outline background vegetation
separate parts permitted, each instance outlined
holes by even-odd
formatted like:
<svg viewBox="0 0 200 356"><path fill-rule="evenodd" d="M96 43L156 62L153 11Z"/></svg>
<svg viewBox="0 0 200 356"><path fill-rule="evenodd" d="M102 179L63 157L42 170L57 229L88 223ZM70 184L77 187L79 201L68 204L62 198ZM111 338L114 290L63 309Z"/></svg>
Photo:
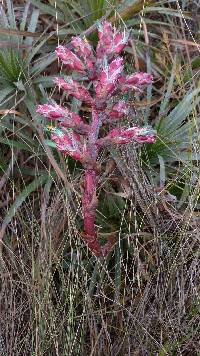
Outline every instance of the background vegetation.
<svg viewBox="0 0 200 356"><path fill-rule="evenodd" d="M116 0L3 0L0 6L0 233L0 265L1 275L0 298L0 355L146 355L200 355L199 336L199 261L200 213L199 196L200 192L199 163L199 114L200 90L199 1L179 0L162 1ZM99 207L97 222L102 237L111 231L116 238L115 248L106 259L98 259L90 254L81 238L82 220L79 179L83 169L70 158L65 158L48 144L49 132L42 129L46 124L35 112L36 105L47 101L48 97L65 102L66 96L60 97L51 79L61 70L53 52L58 43L68 43L72 35L85 33L91 41L96 42L96 20L106 16L118 26L132 28L132 45L125 50L126 71L138 70L151 72L154 77L154 83L143 96L127 97L136 111L135 121L142 125L149 123L157 129L158 137L156 144L140 148L136 145L128 145L124 148L102 152L99 162L101 166L101 184L99 190ZM74 99L71 104L74 109L87 116L87 108L80 107Z"/></svg>

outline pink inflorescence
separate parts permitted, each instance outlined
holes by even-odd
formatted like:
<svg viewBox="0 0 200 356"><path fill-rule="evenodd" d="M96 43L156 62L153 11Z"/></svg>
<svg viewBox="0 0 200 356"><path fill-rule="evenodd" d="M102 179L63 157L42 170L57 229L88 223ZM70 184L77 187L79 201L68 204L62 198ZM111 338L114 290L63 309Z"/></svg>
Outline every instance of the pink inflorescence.
<svg viewBox="0 0 200 356"><path fill-rule="evenodd" d="M52 130L51 138L56 144L58 150L68 155L81 162L85 170L85 175L82 199L84 222L84 232L83 237L90 250L97 256L105 256L112 248L113 243L108 237L108 242L102 247L99 242L95 225L95 217L98 201L96 194L96 190L98 182L97 161L98 153L101 148L109 145L120 144L127 144L132 142L143 143L154 143L156 139L155 131L148 127L141 128L136 126L130 127L112 127L105 137L99 137L100 129L102 125L108 123L112 125L125 117L129 117L133 112L127 102L120 98L124 93L131 92L142 92L144 88L151 84L153 79L151 74L142 72L125 75L124 70L123 58L120 54L126 46L129 39L129 33L125 31L121 32L113 28L110 22L105 21L99 24L98 33L99 40L95 51L87 40L80 37L76 37L72 38L70 49L64 46L58 46L55 51L58 57L66 68L73 71L70 75L63 77L56 77L54 81L60 89L64 90L68 94L91 107L91 122L88 124L77 114L71 111L66 107L60 106L53 102L49 104L38 105L37 110L38 113L49 119L57 121L57 127ZM77 72L76 79L74 78L73 72Z"/></svg>

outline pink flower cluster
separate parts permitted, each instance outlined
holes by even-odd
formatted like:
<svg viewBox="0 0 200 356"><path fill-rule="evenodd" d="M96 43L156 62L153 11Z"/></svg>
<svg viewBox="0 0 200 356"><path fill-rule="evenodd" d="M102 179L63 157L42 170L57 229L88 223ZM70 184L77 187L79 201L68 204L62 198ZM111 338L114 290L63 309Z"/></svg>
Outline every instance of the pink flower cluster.
<svg viewBox="0 0 200 356"><path fill-rule="evenodd" d="M78 114L70 111L67 107L63 107L55 103L38 105L37 112L52 120L57 120L57 128L54 128L52 134L52 140L56 143L57 149L77 160L81 161L85 170L85 180L82 201L84 217L84 239L91 251L97 256L104 256L109 252L112 247L110 240L102 247L99 242L95 225L95 217L98 199L97 201L96 190L98 182L97 161L98 153L101 147L113 144L126 144L132 142L145 143L154 143L156 138L155 133L152 129L148 128L130 127L115 127L116 121L130 116L132 112L127 102L119 98L125 93L131 91L140 92L148 85L152 83L152 76L147 73L141 72L128 75L124 73L123 57L119 55L125 47L129 38L129 33L117 31L109 22L105 21L99 25L98 31L99 41L96 48L96 53L87 40L79 37L74 37L71 42L71 50L64 46L57 47L56 54L66 68L73 71L69 76L55 78L56 85L70 95L91 107L91 121L88 125ZM99 137L101 126L107 123L114 125L105 137ZM74 80L74 72L78 72ZM84 80L86 85L81 84Z"/></svg>

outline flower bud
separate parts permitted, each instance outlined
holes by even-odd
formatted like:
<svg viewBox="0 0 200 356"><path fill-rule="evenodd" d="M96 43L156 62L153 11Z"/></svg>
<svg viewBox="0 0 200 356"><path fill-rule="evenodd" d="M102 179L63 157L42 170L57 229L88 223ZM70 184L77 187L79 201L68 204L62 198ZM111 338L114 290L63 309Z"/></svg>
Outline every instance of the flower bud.
<svg viewBox="0 0 200 356"><path fill-rule="evenodd" d="M155 131L149 128L145 128L133 127L129 128L125 127L121 127L119 128L115 128L110 131L107 136L103 138L98 140L98 145L101 146L106 146L112 144L125 144L133 142L144 143L154 143L156 139L156 136Z"/></svg>
<svg viewBox="0 0 200 356"><path fill-rule="evenodd" d="M38 105L36 112L40 113L41 114L45 117L51 119L60 119L60 121L62 125L67 127L70 123L78 124L82 122L82 120L79 115L69 111L68 109L61 106L55 103L52 105L50 104Z"/></svg>
<svg viewBox="0 0 200 356"><path fill-rule="evenodd" d="M57 77L56 77L54 81L59 87L65 90L70 94L79 100L83 101L91 105L92 103L93 105L93 99L90 95L88 90L83 86L81 85L76 81L69 77L68 77L65 79Z"/></svg>
<svg viewBox="0 0 200 356"><path fill-rule="evenodd" d="M58 119L65 116L66 111L67 110L62 107L56 104L52 105L48 104L44 104L42 105L38 105L36 111L38 113L42 115L47 118L52 119Z"/></svg>
<svg viewBox="0 0 200 356"><path fill-rule="evenodd" d="M58 46L55 51L59 59L70 69L82 72L85 70L85 67L81 60L71 51L66 47L62 46Z"/></svg>
<svg viewBox="0 0 200 356"><path fill-rule="evenodd" d="M121 77L119 81L120 85L121 83L121 88L120 88L122 92L126 92L130 90L133 90L141 92L142 89L146 86L152 83L153 79L152 75L148 73L143 72L139 72L127 76L125 77Z"/></svg>
<svg viewBox="0 0 200 356"><path fill-rule="evenodd" d="M77 133L73 132L65 133L61 130L57 129L55 129L53 134L51 136L52 140L56 143L57 149L67 155L69 155L76 160L81 160L83 155L82 148L82 144L80 138L80 137Z"/></svg>
<svg viewBox="0 0 200 356"><path fill-rule="evenodd" d="M64 127L68 128L72 128L77 132L84 135L87 134L88 130L88 125L84 123L80 116L77 114L68 110L68 108L65 108L55 103L52 104L54 105L50 104L38 105L36 112L40 113L41 114L45 117L52 120L57 119L58 121L58 125Z"/></svg>
<svg viewBox="0 0 200 356"><path fill-rule="evenodd" d="M92 48L87 40L79 37L74 37L71 42L72 47L73 45L74 50L78 56L83 58L85 62L86 66L86 69L92 69L95 61L95 58L92 51Z"/></svg>
<svg viewBox="0 0 200 356"><path fill-rule="evenodd" d="M98 98L105 98L106 101L107 96L112 95L113 92L116 86L117 81L119 78L123 69L123 58L119 57L114 60L108 65L107 63L104 63L104 68L100 74L100 78L95 88L96 94Z"/></svg>
<svg viewBox="0 0 200 356"><path fill-rule="evenodd" d="M123 50L127 43L129 38L130 32L127 32L127 34L124 30L124 32L119 32L115 35L114 40L113 52L117 54L121 53L122 49Z"/></svg>
<svg viewBox="0 0 200 356"><path fill-rule="evenodd" d="M111 109L107 114L109 118L113 120L118 119L120 119L129 114L130 110L130 108L128 104L125 101L121 100L117 103L115 103Z"/></svg>
<svg viewBox="0 0 200 356"><path fill-rule="evenodd" d="M113 37L113 31L112 24L106 20L101 23L98 23L98 33L99 41L103 41L104 43L109 44Z"/></svg>
<svg viewBox="0 0 200 356"><path fill-rule="evenodd" d="M127 43L129 36L129 32L117 32L113 30L111 23L104 21L103 23L99 25L98 31L99 41L97 46L96 53L98 58L102 58L106 55L113 55L118 54L123 50Z"/></svg>

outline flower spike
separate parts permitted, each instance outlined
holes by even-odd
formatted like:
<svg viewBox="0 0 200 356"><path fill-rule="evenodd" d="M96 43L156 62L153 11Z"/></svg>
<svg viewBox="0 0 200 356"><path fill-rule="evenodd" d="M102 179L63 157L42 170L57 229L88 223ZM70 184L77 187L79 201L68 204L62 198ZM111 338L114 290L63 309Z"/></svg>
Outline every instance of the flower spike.
<svg viewBox="0 0 200 356"><path fill-rule="evenodd" d="M76 72L67 77L56 77L55 82L59 88L64 90L70 95L84 103L81 108L82 112L87 111L86 115L79 116L76 112L72 112L67 108L54 103L38 105L37 112L47 118L56 121L56 127L50 127L51 137L59 151L81 162L84 170L84 179L81 185L84 228L82 235L85 243L93 254L98 257L105 257L111 250L115 242L115 238L112 234L108 236L108 241L102 246L98 238L98 233L95 223L96 212L98 205L98 198L97 189L99 180L98 155L102 147L133 143L154 143L156 139L156 132L148 127L141 128L136 126L130 127L122 126L108 129L108 133L102 137L102 133L106 130L105 124L112 125L125 117L129 119L132 115L133 111L128 102L123 100L123 94L131 91L140 93L147 85L151 84L153 79L151 74L141 72L127 75L124 74L123 58L119 55L127 44L131 32L117 31L108 21L104 21L98 25L98 34L99 40L96 49L96 53L90 44L85 38L77 37L72 37L70 49L59 45L56 50L56 54L66 67ZM83 83L87 82L87 88Z"/></svg>

